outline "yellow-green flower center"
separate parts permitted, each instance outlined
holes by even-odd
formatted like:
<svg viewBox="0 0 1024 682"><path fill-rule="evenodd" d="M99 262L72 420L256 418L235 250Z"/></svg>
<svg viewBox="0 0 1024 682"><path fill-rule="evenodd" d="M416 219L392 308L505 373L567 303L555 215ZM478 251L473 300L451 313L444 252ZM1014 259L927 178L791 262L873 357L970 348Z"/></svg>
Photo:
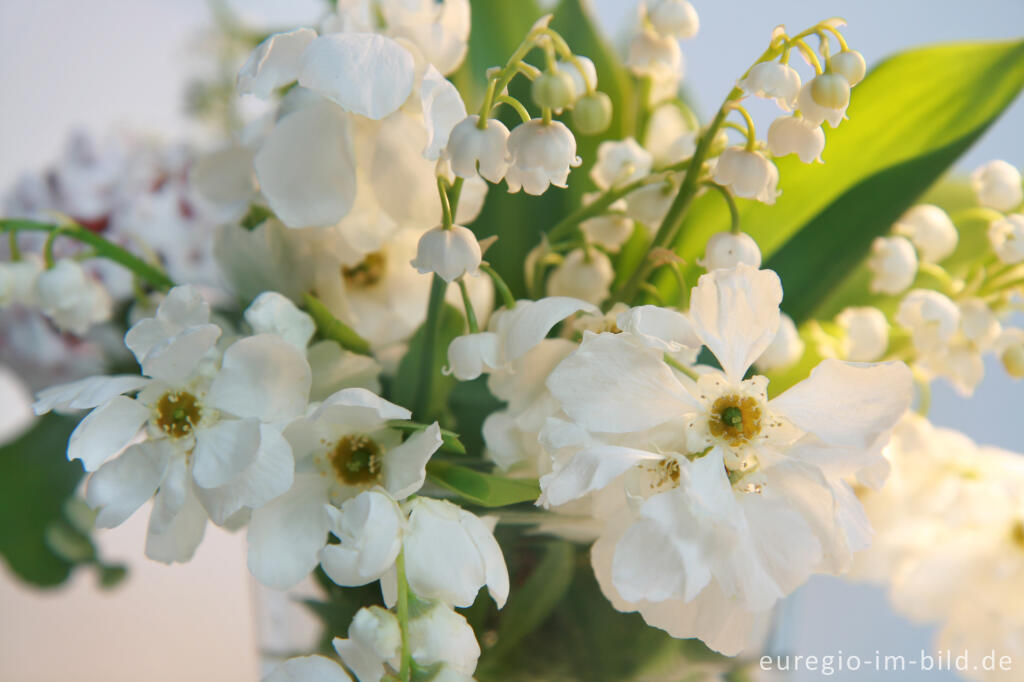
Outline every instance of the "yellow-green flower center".
<svg viewBox="0 0 1024 682"><path fill-rule="evenodd" d="M734 447L750 441L760 433L762 426L762 410L757 400L752 397L733 394L718 397L712 405L709 423L709 430L713 436L722 440Z"/></svg>
<svg viewBox="0 0 1024 682"><path fill-rule="evenodd" d="M362 288L371 286L380 281L384 274L386 263L384 252L374 252L369 254L359 263L353 266L342 268L342 275L347 285L351 287Z"/></svg>
<svg viewBox="0 0 1024 682"><path fill-rule="evenodd" d="M381 474L381 457L383 453L379 445L370 437L363 435L350 435L340 439L332 451L328 452L328 458L337 475L344 483L354 486L368 486L379 482Z"/></svg>
<svg viewBox="0 0 1024 682"><path fill-rule="evenodd" d="M201 415L201 409L196 397L187 392L168 392L161 397L157 404L156 411L156 423L167 435L173 438L180 438L191 434Z"/></svg>

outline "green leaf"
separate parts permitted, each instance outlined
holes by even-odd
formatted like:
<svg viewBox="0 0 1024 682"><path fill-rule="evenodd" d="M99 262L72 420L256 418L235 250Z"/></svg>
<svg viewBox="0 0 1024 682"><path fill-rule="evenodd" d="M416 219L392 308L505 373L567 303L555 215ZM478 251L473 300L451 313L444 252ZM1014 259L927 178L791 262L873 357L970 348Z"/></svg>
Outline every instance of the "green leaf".
<svg viewBox="0 0 1024 682"><path fill-rule="evenodd" d="M766 258L765 266L779 271L787 294L782 307L799 322L814 314L828 293L864 258L873 238L887 229L988 127L1015 98L1024 84L1024 42L946 44L914 50L892 57L879 65L854 90L848 119L835 130L828 130L823 165L803 165L794 156L778 160L781 195L773 207L750 201L740 201L741 227L758 241ZM694 263L712 234L729 228L729 216L720 196L706 195L695 201L685 220L676 251L689 262ZM663 275L657 282L671 292L676 287ZM700 271L690 268L691 279Z"/></svg>
<svg viewBox="0 0 1024 682"><path fill-rule="evenodd" d="M0 448L0 552L14 572L24 580L39 586L51 586L59 584L67 578L76 558L90 559L93 553L85 548L66 521L64 514L65 502L74 492L84 472L79 462L70 462L66 459L67 441L77 422L71 418L51 413L43 417L13 441Z"/></svg>
<svg viewBox="0 0 1024 682"><path fill-rule="evenodd" d="M447 348L453 339L464 332L465 326L462 314L449 304L442 304L439 323L431 359L424 358L425 352L427 321L412 336L406 353L400 361L398 371L391 386L390 399L397 404L413 407L414 417L421 422L439 420L446 426L451 422L447 410L447 399L456 383L455 377L443 375L442 369L447 363ZM420 398L419 394L421 381L429 373L431 377L429 393L423 406L418 405ZM424 361L429 363L425 368Z"/></svg>
<svg viewBox="0 0 1024 682"><path fill-rule="evenodd" d="M540 493L539 485L535 479L508 478L480 472L440 460L433 460L428 463L427 470L429 480L436 485L455 493L469 503L487 507L501 507L536 500Z"/></svg>
<svg viewBox="0 0 1024 682"><path fill-rule="evenodd" d="M359 354L370 355L370 344L360 336L350 327L336 318L321 301L311 294L306 293L304 299L307 311L313 319L320 336L326 339L333 340L346 349Z"/></svg>
<svg viewBox="0 0 1024 682"><path fill-rule="evenodd" d="M445 429L441 429L442 445L440 449L445 452L449 452L461 455L465 455L466 451L465 447L460 440L458 434ZM417 432L425 429L430 425L404 420L393 420L388 422L388 427L398 430L410 433Z"/></svg>

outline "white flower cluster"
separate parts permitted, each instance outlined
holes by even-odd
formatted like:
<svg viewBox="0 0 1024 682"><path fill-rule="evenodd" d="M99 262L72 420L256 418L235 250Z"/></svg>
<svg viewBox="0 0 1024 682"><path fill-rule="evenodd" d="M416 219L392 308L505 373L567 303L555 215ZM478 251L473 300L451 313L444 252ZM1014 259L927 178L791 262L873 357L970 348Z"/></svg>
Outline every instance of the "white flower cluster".
<svg viewBox="0 0 1024 682"><path fill-rule="evenodd" d="M892 470L885 488L861 492L861 498L876 533L871 548L858 556L853 576L887 585L895 609L915 622L940 624L936 645L941 650L968 651L980 658L994 649L1014 659L1023 654L1024 613L1020 601L1024 588L1024 459L1020 454L978 445L959 432L935 427L923 418L908 413L897 426L884 454ZM984 671L978 668L965 673L974 680L1012 680L1015 673L1004 671Z"/></svg>

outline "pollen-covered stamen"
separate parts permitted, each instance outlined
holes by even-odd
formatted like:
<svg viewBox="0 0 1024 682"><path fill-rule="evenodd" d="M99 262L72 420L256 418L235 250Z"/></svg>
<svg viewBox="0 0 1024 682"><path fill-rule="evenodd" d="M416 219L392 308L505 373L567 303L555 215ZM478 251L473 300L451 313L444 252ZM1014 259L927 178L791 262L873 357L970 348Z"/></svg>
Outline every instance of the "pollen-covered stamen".
<svg viewBox="0 0 1024 682"><path fill-rule="evenodd" d="M752 397L733 394L722 396L716 399L710 411L709 428L712 435L735 447L748 442L760 434L762 427L762 410L757 400Z"/></svg>
<svg viewBox="0 0 1024 682"><path fill-rule="evenodd" d="M372 252L356 265L349 267L343 267L341 271L346 284L351 287L362 288L371 286L380 281L384 274L386 263L384 252Z"/></svg>
<svg viewBox="0 0 1024 682"><path fill-rule="evenodd" d="M1021 549L1024 550L1024 520L1018 520L1013 526L1011 532L1011 537L1014 544Z"/></svg>
<svg viewBox="0 0 1024 682"><path fill-rule="evenodd" d="M346 484L356 486L363 486L376 483L380 480L382 448L371 438L364 435L350 435L340 439L333 449L328 454L328 458L338 477Z"/></svg>
<svg viewBox="0 0 1024 682"><path fill-rule="evenodd" d="M161 397L156 406L156 423L167 435L173 438L180 438L191 434L201 415L201 409L197 399L194 395L184 392L168 392Z"/></svg>

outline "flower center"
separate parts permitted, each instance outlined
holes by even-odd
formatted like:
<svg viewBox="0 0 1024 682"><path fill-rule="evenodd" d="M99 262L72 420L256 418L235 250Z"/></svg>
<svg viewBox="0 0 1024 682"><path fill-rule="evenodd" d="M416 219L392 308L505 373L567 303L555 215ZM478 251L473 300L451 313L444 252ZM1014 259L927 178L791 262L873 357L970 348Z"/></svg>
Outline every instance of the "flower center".
<svg viewBox="0 0 1024 682"><path fill-rule="evenodd" d="M346 484L356 486L370 485L379 481L381 472L381 461L382 449L373 439L364 435L350 435L340 439L332 451L328 452L328 458L338 477Z"/></svg>
<svg viewBox="0 0 1024 682"><path fill-rule="evenodd" d="M187 392L168 392L161 397L156 406L156 423L167 435L173 438L180 438L191 434L201 415L201 408L195 396Z"/></svg>
<svg viewBox="0 0 1024 682"><path fill-rule="evenodd" d="M363 288L376 284L383 276L386 263L384 252L371 252L361 262L353 266L342 268L342 275L347 285L352 287Z"/></svg>
<svg viewBox="0 0 1024 682"><path fill-rule="evenodd" d="M1024 521L1018 520L1013 526L1011 532L1012 540L1017 547L1024 550Z"/></svg>
<svg viewBox="0 0 1024 682"><path fill-rule="evenodd" d="M733 394L722 396L716 399L712 406L709 422L709 429L712 435L735 447L750 441L760 433L762 425L762 410L756 399L752 397Z"/></svg>

